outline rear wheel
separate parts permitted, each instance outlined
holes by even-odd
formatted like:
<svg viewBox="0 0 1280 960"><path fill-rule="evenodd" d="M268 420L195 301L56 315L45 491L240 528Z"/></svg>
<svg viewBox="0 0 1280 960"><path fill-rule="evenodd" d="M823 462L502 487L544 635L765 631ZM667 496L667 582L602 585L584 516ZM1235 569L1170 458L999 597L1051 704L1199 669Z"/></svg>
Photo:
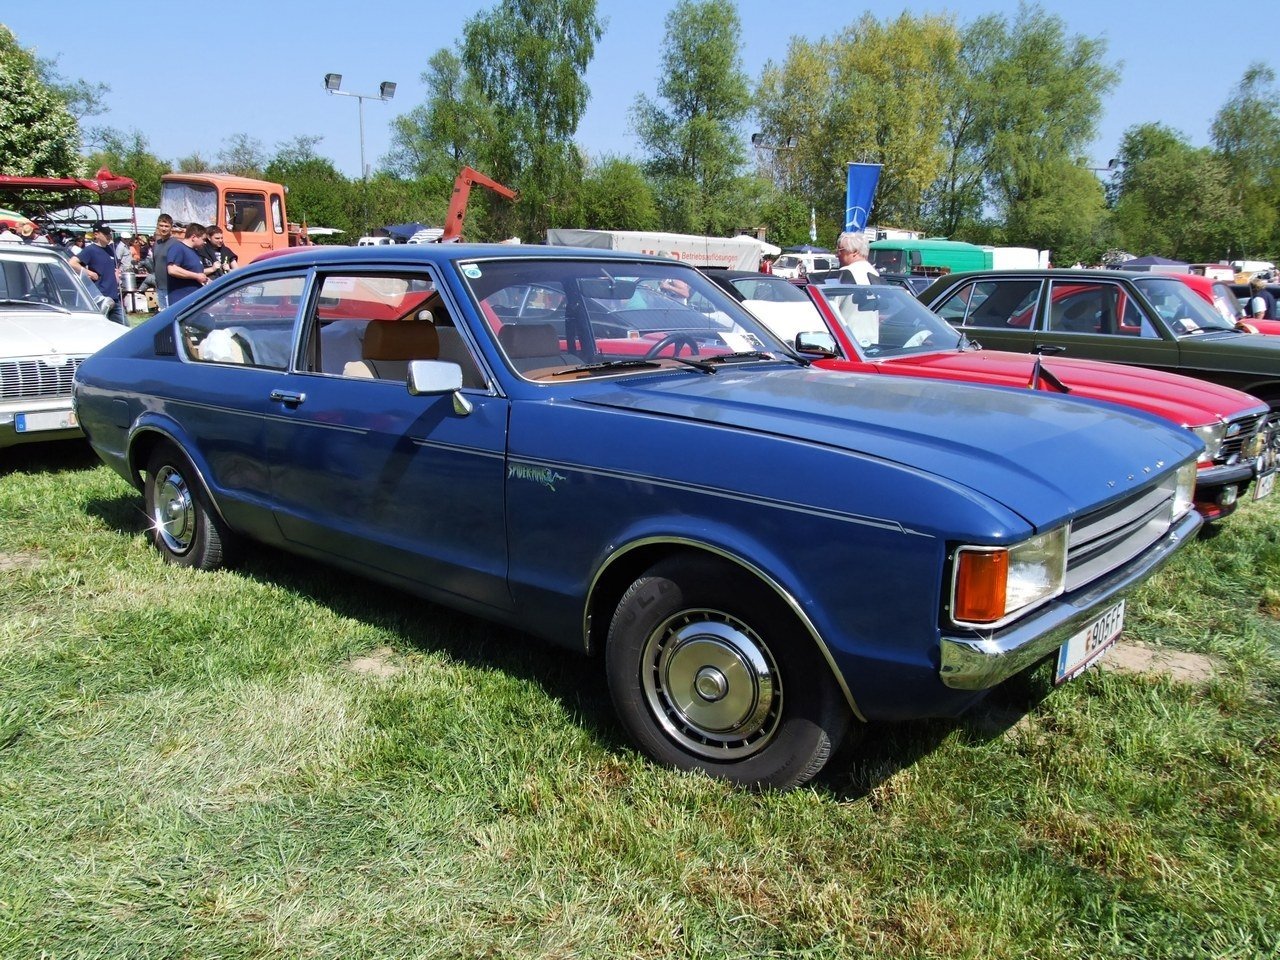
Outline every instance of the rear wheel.
<svg viewBox="0 0 1280 960"><path fill-rule="evenodd" d="M193 466L176 446L166 442L157 447L148 459L144 491L145 506L150 526L150 538L165 560L176 565L205 570L220 568L228 562L234 545L234 537L215 512Z"/></svg>
<svg viewBox="0 0 1280 960"><path fill-rule="evenodd" d="M695 769L747 786L785 788L804 783L818 773L847 729L850 712L828 666L792 614L766 586L735 567L711 558L682 557L660 562L635 581L622 597L611 623L606 652L606 665L612 698L624 726L642 750L660 762L686 769Z"/></svg>

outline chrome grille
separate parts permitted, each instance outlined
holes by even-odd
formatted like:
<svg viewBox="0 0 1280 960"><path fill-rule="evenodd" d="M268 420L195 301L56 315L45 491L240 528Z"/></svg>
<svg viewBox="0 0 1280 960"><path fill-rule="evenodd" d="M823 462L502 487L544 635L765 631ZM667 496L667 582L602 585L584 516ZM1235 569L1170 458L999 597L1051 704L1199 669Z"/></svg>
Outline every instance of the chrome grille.
<svg viewBox="0 0 1280 960"><path fill-rule="evenodd" d="M1238 418L1230 421L1230 428L1235 434L1225 438L1214 461L1216 464L1231 465L1239 462L1243 451L1248 446L1263 424L1266 414L1259 414Z"/></svg>
<svg viewBox="0 0 1280 960"><path fill-rule="evenodd" d="M1172 524L1173 499L1176 487L1176 475L1170 474L1162 482L1148 487L1122 500L1074 520L1069 537L1066 590L1070 591L1080 587L1132 560L1164 535Z"/></svg>
<svg viewBox="0 0 1280 960"><path fill-rule="evenodd" d="M70 358L64 363L55 366L38 359L10 360L0 361L0 399L7 400L33 399L71 395L74 376L82 358Z"/></svg>

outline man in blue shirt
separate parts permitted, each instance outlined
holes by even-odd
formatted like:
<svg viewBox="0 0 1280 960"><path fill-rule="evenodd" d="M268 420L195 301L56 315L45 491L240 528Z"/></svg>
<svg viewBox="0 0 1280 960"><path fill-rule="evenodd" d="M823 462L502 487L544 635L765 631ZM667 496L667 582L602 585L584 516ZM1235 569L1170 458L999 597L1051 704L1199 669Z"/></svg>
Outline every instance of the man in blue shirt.
<svg viewBox="0 0 1280 960"><path fill-rule="evenodd" d="M192 223L187 226L184 237L171 243L167 250L168 301L171 307L210 281L197 250L204 247L206 230L201 224Z"/></svg>
<svg viewBox="0 0 1280 960"><path fill-rule="evenodd" d="M113 232L110 226L100 222L93 225L91 236L91 241L85 244L82 250L71 259L71 264L96 286L97 291L103 296L111 300L112 304L107 313L108 318L123 325L128 325L121 297L118 261L111 248Z"/></svg>

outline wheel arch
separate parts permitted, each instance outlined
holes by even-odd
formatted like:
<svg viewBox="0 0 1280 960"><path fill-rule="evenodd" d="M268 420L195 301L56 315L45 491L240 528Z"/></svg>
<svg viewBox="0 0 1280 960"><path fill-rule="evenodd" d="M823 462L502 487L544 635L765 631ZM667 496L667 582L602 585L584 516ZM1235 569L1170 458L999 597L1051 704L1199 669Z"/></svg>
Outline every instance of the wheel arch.
<svg viewBox="0 0 1280 960"><path fill-rule="evenodd" d="M144 482L143 474L146 465L155 449L164 444L170 444L187 460L195 474L195 479L202 487L212 508L221 522L226 523L226 518L217 500L212 494L212 490L203 467L191 453L190 448L178 431L171 429L164 423L143 423L136 426L130 437L127 454L127 467L131 480L138 489L142 489Z"/></svg>
<svg viewBox="0 0 1280 960"><path fill-rule="evenodd" d="M791 591L755 563L722 547L689 538L656 536L639 539L618 547L599 568L590 586L584 610L583 627L584 644L589 655L604 650L613 612L629 586L646 571L661 561L680 555L709 557L742 570L767 587L809 636L819 651L855 717L862 722L866 721L823 636Z"/></svg>

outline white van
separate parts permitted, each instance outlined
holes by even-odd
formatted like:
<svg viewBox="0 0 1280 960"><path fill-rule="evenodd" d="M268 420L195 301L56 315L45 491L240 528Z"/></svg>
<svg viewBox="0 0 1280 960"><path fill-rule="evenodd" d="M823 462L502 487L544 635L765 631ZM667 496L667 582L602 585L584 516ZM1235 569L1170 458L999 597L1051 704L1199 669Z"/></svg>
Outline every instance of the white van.
<svg viewBox="0 0 1280 960"><path fill-rule="evenodd" d="M357 246L393 245L395 240L388 236L361 236L357 242Z"/></svg>
<svg viewBox="0 0 1280 960"><path fill-rule="evenodd" d="M818 271L839 270L839 262L835 254L813 253L783 253L774 263L772 267L772 274L789 279L793 279L801 275L802 266L805 275Z"/></svg>

